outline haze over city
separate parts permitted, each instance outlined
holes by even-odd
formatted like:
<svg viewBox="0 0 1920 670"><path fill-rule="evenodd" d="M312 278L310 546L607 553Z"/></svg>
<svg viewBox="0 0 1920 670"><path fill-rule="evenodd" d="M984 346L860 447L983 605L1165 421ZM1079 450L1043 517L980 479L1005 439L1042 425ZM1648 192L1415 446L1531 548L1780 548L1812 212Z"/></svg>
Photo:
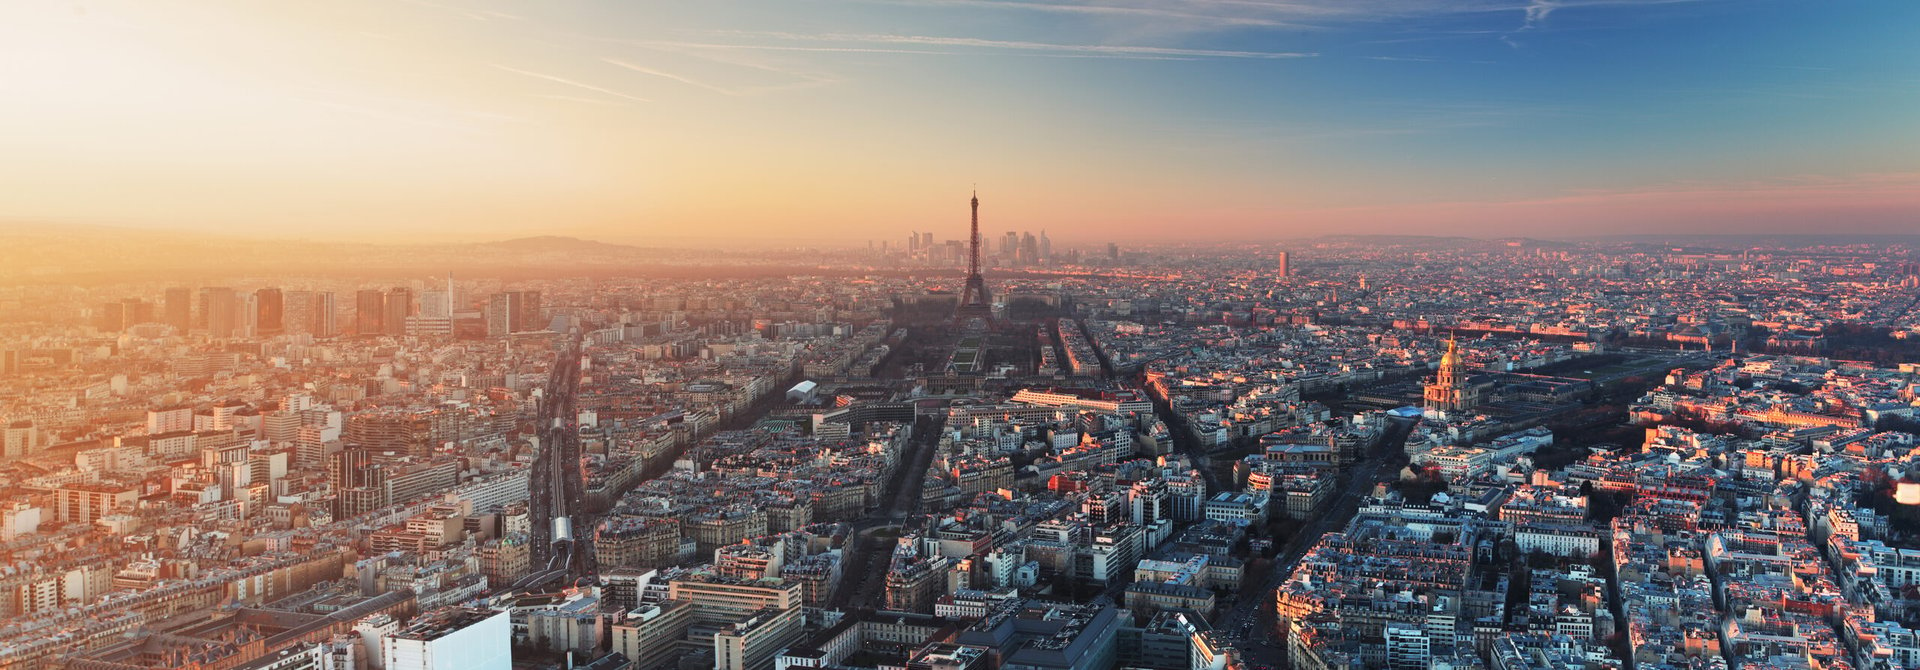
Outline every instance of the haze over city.
<svg viewBox="0 0 1920 670"><path fill-rule="evenodd" d="M1910 37L1920 6L1894 2L1836 3L1642 0L1546 1L897 0L692 3L347 0L307 4L111 0L9 3L0 9L0 137L1 221L71 223L375 242L479 241L555 233L618 242L760 240L859 242L952 223L954 194L978 183L1001 224L1087 242L1280 239L1334 232L1544 237L1593 233L1912 232L1920 205L1920 45Z"/></svg>
<svg viewBox="0 0 1920 670"><path fill-rule="evenodd" d="M1920 103L1920 3L1678 0L353 0L51 0L0 3L0 670L1920 670Z"/></svg>

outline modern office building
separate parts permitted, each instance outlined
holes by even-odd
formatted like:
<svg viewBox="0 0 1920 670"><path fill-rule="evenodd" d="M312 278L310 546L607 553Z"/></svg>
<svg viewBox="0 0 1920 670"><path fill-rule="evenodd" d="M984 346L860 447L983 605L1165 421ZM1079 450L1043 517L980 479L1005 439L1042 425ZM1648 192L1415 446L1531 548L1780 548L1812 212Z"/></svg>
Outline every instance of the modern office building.
<svg viewBox="0 0 1920 670"><path fill-rule="evenodd" d="M261 288L254 293L255 317L255 333L260 336L269 337L286 332L285 309L285 296L279 288Z"/></svg>
<svg viewBox="0 0 1920 670"><path fill-rule="evenodd" d="M765 609L749 614L720 629L713 637L716 670L767 670L773 667L776 654L800 638L805 632L801 608Z"/></svg>
<svg viewBox="0 0 1920 670"><path fill-rule="evenodd" d="M55 490L55 516L58 520L71 523L92 524L104 516L118 510L129 510L134 507L138 498L138 489L131 486L119 486L103 484L82 484L69 485Z"/></svg>
<svg viewBox="0 0 1920 670"><path fill-rule="evenodd" d="M451 608L421 615L403 630L389 638L383 646L385 670L510 670L512 666L511 650L512 634L509 612L462 608Z"/></svg>
<svg viewBox="0 0 1920 670"><path fill-rule="evenodd" d="M740 617L765 609L791 609L800 607L802 602L802 589L800 584L778 579L745 580L730 578L707 572L693 572L671 578L668 583L670 599L688 601L694 608L693 615L696 620L705 623L728 625Z"/></svg>
<svg viewBox="0 0 1920 670"><path fill-rule="evenodd" d="M315 338L331 338L339 335L338 312L335 293L330 292L316 292L312 294L310 332Z"/></svg>
<svg viewBox="0 0 1920 670"><path fill-rule="evenodd" d="M488 336L499 337L513 333L545 330L547 325L542 320L541 294L537 291L507 291L490 296L485 316Z"/></svg>
<svg viewBox="0 0 1920 670"><path fill-rule="evenodd" d="M646 668L655 667L673 653L680 640L684 638L692 621L693 606L688 601L669 600L658 603L642 605L612 619L610 629L610 648L630 659L639 667Z"/></svg>
<svg viewBox="0 0 1920 670"><path fill-rule="evenodd" d="M383 332L389 335L405 335L408 318L412 316L414 307L411 290L403 287L397 287L387 291L384 297L382 324Z"/></svg>
<svg viewBox="0 0 1920 670"><path fill-rule="evenodd" d="M384 335L386 310L384 293L376 289L365 289L357 292L355 303L355 320L356 334L361 336Z"/></svg>
<svg viewBox="0 0 1920 670"><path fill-rule="evenodd" d="M163 304L163 322L174 327L179 333L184 333L193 326L192 289L184 287L166 288Z"/></svg>
<svg viewBox="0 0 1920 670"><path fill-rule="evenodd" d="M238 316L239 308L234 289L227 287L203 287L200 293L200 312L196 317L199 327L205 330L209 337L222 338L235 336L239 327Z"/></svg>
<svg viewBox="0 0 1920 670"><path fill-rule="evenodd" d="M994 614L959 633L950 641L956 644L989 648L998 650L999 667L1029 670L1094 670L1114 667L1118 662L1118 639L1122 623L1119 609L1110 604L1082 604L1029 602L1026 606Z"/></svg>

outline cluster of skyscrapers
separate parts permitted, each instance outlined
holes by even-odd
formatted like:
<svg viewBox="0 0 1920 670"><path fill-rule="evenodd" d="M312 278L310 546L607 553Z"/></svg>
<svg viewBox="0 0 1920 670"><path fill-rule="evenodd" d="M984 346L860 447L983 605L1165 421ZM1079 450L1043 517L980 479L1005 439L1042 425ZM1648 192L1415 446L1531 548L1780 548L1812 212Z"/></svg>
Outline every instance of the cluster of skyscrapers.
<svg viewBox="0 0 1920 670"><path fill-rule="evenodd" d="M290 290L271 286L243 292L226 286L167 288L158 305L143 298L128 298L100 304L92 316L95 327L107 332L119 332L147 324L167 325L180 333L200 333L212 338L269 337L284 334L310 335L317 338L358 336L452 335L458 323L476 332L494 335L545 330L549 324L543 320L540 291L509 290L489 295L482 305L462 304L450 276L442 288L417 292L406 286L355 290L350 311L343 311L334 290Z"/></svg>
<svg viewBox="0 0 1920 670"><path fill-rule="evenodd" d="M999 267L1024 267L1046 265L1057 261L1052 241L1044 230L1037 235L1032 232L1007 231L999 237L982 240L983 259ZM916 232L907 236L905 249L909 257L937 264L961 264L968 258L969 244L967 239L936 241L932 232ZM1111 249L1117 258L1117 245Z"/></svg>

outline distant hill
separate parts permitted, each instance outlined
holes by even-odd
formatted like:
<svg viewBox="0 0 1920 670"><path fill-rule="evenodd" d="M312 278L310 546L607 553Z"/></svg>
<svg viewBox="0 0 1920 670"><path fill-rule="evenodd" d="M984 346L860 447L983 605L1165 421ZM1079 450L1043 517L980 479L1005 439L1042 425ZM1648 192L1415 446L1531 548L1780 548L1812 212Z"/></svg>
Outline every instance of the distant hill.
<svg viewBox="0 0 1920 670"><path fill-rule="evenodd" d="M488 242L473 243L468 246L514 252L545 253L563 252L568 253L576 252L593 253L631 253L647 251L656 251L631 246L565 236L535 236Z"/></svg>
<svg viewBox="0 0 1920 670"><path fill-rule="evenodd" d="M1503 238L1494 241L1504 244L1521 246L1529 248L1552 248L1559 249L1577 247L1577 243L1561 240L1542 239L1523 237Z"/></svg>
<svg viewBox="0 0 1920 670"><path fill-rule="evenodd" d="M1720 247L1744 247L1765 246L1795 248L1859 244L1894 244L1911 245L1920 244L1920 235L1875 234L1813 234L1799 235L1777 234L1726 234L1722 235L1608 235L1567 238L1576 241Z"/></svg>
<svg viewBox="0 0 1920 670"><path fill-rule="evenodd" d="M1409 247L1427 249L1474 249L1503 244L1497 241L1459 236L1436 236L1380 234L1342 234L1324 236L1310 240L1314 242L1366 246L1389 247Z"/></svg>
<svg viewBox="0 0 1920 670"><path fill-rule="evenodd" d="M294 239L267 239L211 234L88 225L0 223L0 283L71 282L82 283L263 274L400 274L454 272L471 276L513 274L542 269L634 268L712 261L717 253L637 247L563 236L540 236L491 241L391 245Z"/></svg>

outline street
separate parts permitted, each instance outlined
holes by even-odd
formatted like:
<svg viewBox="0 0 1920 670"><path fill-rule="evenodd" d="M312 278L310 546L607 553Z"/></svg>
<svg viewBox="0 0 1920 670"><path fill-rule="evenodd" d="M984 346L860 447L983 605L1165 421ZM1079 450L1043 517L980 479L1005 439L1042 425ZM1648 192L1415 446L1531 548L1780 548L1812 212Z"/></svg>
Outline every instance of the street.
<svg viewBox="0 0 1920 670"><path fill-rule="evenodd" d="M1285 651L1271 625L1271 593L1286 580L1305 553L1324 534L1341 530L1357 511L1360 500L1379 482L1389 480L1407 461L1401 454L1406 439L1417 421L1394 418L1365 458L1341 476L1344 480L1340 492L1323 513L1317 515L1298 532L1292 536L1276 556L1274 565L1265 583L1249 589L1234 607L1220 616L1215 628L1228 637L1240 641L1239 648L1245 658L1254 664L1277 667L1284 662Z"/></svg>
<svg viewBox="0 0 1920 670"><path fill-rule="evenodd" d="M843 547L841 580L829 597L828 607L880 608L884 599L884 576L890 563L892 544L889 537L877 531L896 527L916 510L920 501L922 480L934 456L945 416L917 419L906 453L883 486L880 496L881 504L853 524L854 532Z"/></svg>

